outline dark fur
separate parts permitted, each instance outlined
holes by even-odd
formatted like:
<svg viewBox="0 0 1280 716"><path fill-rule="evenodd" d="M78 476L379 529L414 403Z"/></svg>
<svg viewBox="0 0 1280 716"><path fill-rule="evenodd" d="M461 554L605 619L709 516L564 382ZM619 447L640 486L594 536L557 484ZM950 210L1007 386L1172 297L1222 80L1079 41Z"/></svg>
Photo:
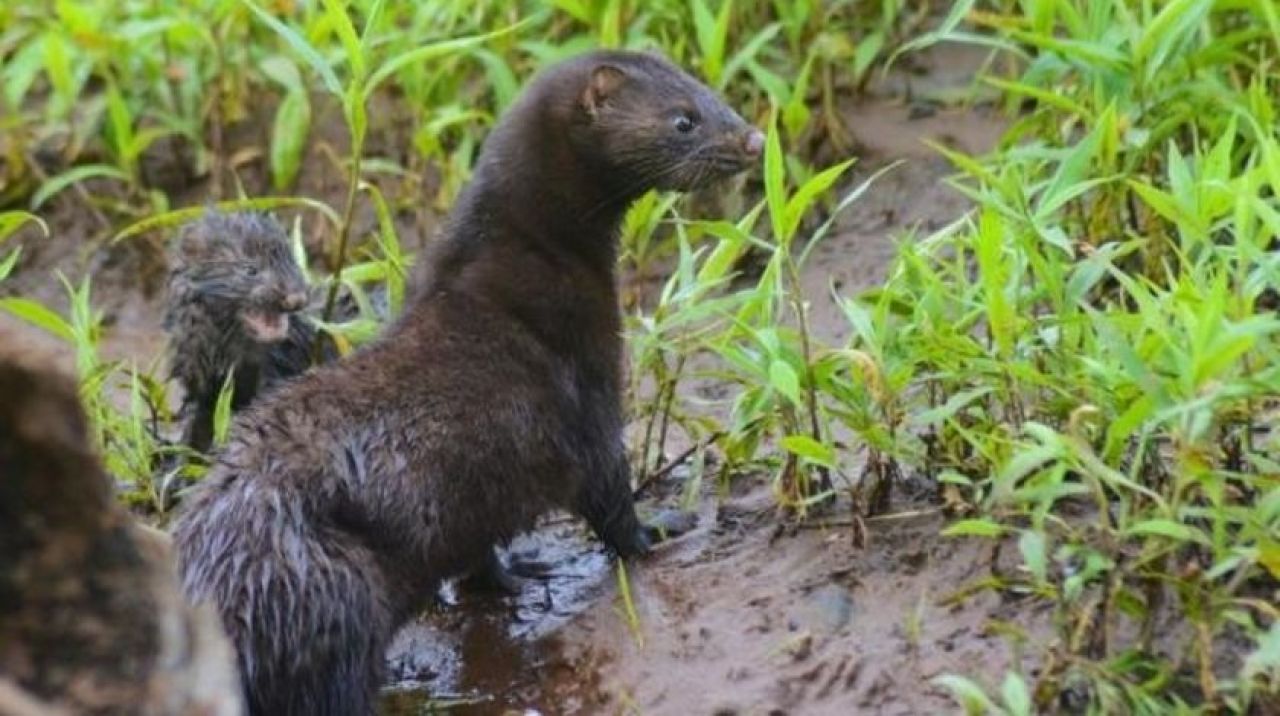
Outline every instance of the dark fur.
<svg viewBox="0 0 1280 716"><path fill-rule="evenodd" d="M77 714L233 715L242 712L232 652L211 609L192 610L183 600L163 538L136 525L114 502L108 480L90 448L87 426L71 380L48 369L49 360L15 354L20 338L0 334L0 515L0 674L32 698Z"/></svg>
<svg viewBox="0 0 1280 716"><path fill-rule="evenodd" d="M488 138L473 180L460 198L444 234L426 260L425 281L401 318L377 341L341 363L315 369L251 408L237 424L210 476L177 523L176 536L185 588L193 598L216 604L237 647L252 713L370 715L389 637L434 592L440 580L468 571L488 558L491 546L533 526L538 516L557 507L577 511L609 546L624 557L647 552L650 540L633 507L623 440L621 328L614 273L617 227L630 202L651 187L690 189L739 171L758 155L761 137L702 85L657 56L597 52L560 64L535 80ZM681 113L698 114L699 126L679 133L674 124Z"/></svg>
<svg viewBox="0 0 1280 716"><path fill-rule="evenodd" d="M170 372L185 390L183 411L186 427L183 441L194 450L205 451L211 446L215 403L228 375L234 370L232 409L240 411L277 382L297 375L310 367L316 331L298 312L307 304L307 285L290 252L286 232L270 216L252 213L223 213L212 210L181 229L174 243L164 326L170 335ZM278 342L260 342L246 328L242 316L248 309L288 315L288 334ZM322 341L322 358L327 361L336 357L331 341Z"/></svg>

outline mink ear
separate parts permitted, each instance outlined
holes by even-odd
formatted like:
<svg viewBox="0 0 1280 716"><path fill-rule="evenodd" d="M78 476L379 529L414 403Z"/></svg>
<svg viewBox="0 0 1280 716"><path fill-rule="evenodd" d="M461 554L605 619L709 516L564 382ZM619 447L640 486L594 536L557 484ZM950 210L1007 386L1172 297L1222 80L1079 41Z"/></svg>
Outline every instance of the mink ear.
<svg viewBox="0 0 1280 716"><path fill-rule="evenodd" d="M176 238L174 244L177 256L186 261L194 261L199 259L203 254L205 249L204 242L197 237L190 231L183 231Z"/></svg>
<svg viewBox="0 0 1280 716"><path fill-rule="evenodd" d="M209 259L219 250L217 244L219 243L210 233L209 227L198 225L188 225L181 229L174 241L175 253L179 260L188 263L197 263Z"/></svg>
<svg viewBox="0 0 1280 716"><path fill-rule="evenodd" d="M174 243L177 256L184 261L191 262L199 261L207 256L211 251L209 238L201 231L195 227L185 227L179 233Z"/></svg>
<svg viewBox="0 0 1280 716"><path fill-rule="evenodd" d="M592 69L588 85L584 91L582 101L584 107L590 115L595 116L599 108L613 95L626 79L626 75L624 71L614 65L602 64Z"/></svg>

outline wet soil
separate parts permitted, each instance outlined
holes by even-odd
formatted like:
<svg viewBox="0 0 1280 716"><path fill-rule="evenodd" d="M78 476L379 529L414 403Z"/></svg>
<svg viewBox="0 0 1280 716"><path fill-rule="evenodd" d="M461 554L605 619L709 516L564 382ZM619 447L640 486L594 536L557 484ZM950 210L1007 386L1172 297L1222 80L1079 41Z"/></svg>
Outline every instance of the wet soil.
<svg viewBox="0 0 1280 716"><path fill-rule="evenodd" d="M1016 622L1026 634L1047 634L1048 615L985 593L962 600L947 599L992 568L990 544L939 538L944 519L929 497L897 497L892 513L867 521L868 544L855 545L847 506L837 505L828 520L796 528L775 512L766 479L742 475L725 490L710 485L697 494L698 527L621 569L575 521L561 516L509 546L512 562L550 564L547 572L527 579L517 597L499 598L447 592L440 603L399 634L387 657L393 682L384 695L385 714L455 713L460 714L918 714L950 711L954 704L929 680L943 673L960 672L992 682L1020 657L1017 643L997 635L1001 622ZM950 170L924 139L975 152L994 146L1003 125L993 109L957 104L986 55L964 48L946 48L914 57L914 67L897 69L868 94L842 108L860 157L855 183L891 161L904 160L840 218L836 231L813 252L801 278L817 335L834 344L849 334L832 294L854 295L882 282L898 242L927 233L962 216L967 201L944 183ZM161 244L151 239L110 246L93 217L59 207L48 216L55 239L39 239L30 230L19 238L26 250L20 271L0 288L0 295L33 296L60 311L66 302L57 274L94 277L96 303L109 321L103 344L106 356L152 366L163 346L158 304L164 276ZM338 201L342 189L324 180L326 158L309 156L298 193ZM671 506L688 471L676 470L643 510ZM431 226L420 214L398 215L406 235L423 242ZM250 166L241 177L250 193L265 191L265 179ZM208 186L189 190L188 204L208 199ZM31 341L57 342L27 328Z"/></svg>

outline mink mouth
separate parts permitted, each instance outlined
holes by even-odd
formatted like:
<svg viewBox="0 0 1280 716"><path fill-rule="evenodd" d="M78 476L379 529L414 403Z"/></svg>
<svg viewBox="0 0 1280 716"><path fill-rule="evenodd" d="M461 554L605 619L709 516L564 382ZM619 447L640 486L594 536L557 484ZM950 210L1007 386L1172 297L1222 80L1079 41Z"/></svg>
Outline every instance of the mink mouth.
<svg viewBox="0 0 1280 716"><path fill-rule="evenodd" d="M703 162L718 171L728 175L735 174L745 170L750 166L751 162L748 158L734 155L715 155L704 158Z"/></svg>
<svg viewBox="0 0 1280 716"><path fill-rule="evenodd" d="M289 313L266 309L247 309L240 314L240 319L251 338L260 343L275 343L283 340L288 336L289 322Z"/></svg>
<svg viewBox="0 0 1280 716"><path fill-rule="evenodd" d="M689 162L661 188L689 191L706 187L735 175L747 169L752 163L745 158L730 154L711 154L700 156Z"/></svg>

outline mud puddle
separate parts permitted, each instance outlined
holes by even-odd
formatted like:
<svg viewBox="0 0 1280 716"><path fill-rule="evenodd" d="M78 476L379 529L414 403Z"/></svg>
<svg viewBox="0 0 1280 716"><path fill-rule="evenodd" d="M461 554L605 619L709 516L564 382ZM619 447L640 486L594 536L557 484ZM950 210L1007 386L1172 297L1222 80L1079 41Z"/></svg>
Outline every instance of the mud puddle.
<svg viewBox="0 0 1280 716"><path fill-rule="evenodd" d="M557 631L597 600L615 575L610 559L577 521L559 517L536 532L518 537L505 553L514 570L524 575L519 596L499 596L462 592L453 584L442 589L441 604L400 631L387 653L391 684L383 691L383 713L396 716L440 712L455 714L558 714L584 708L591 689L584 689L583 680L591 678L566 658Z"/></svg>

